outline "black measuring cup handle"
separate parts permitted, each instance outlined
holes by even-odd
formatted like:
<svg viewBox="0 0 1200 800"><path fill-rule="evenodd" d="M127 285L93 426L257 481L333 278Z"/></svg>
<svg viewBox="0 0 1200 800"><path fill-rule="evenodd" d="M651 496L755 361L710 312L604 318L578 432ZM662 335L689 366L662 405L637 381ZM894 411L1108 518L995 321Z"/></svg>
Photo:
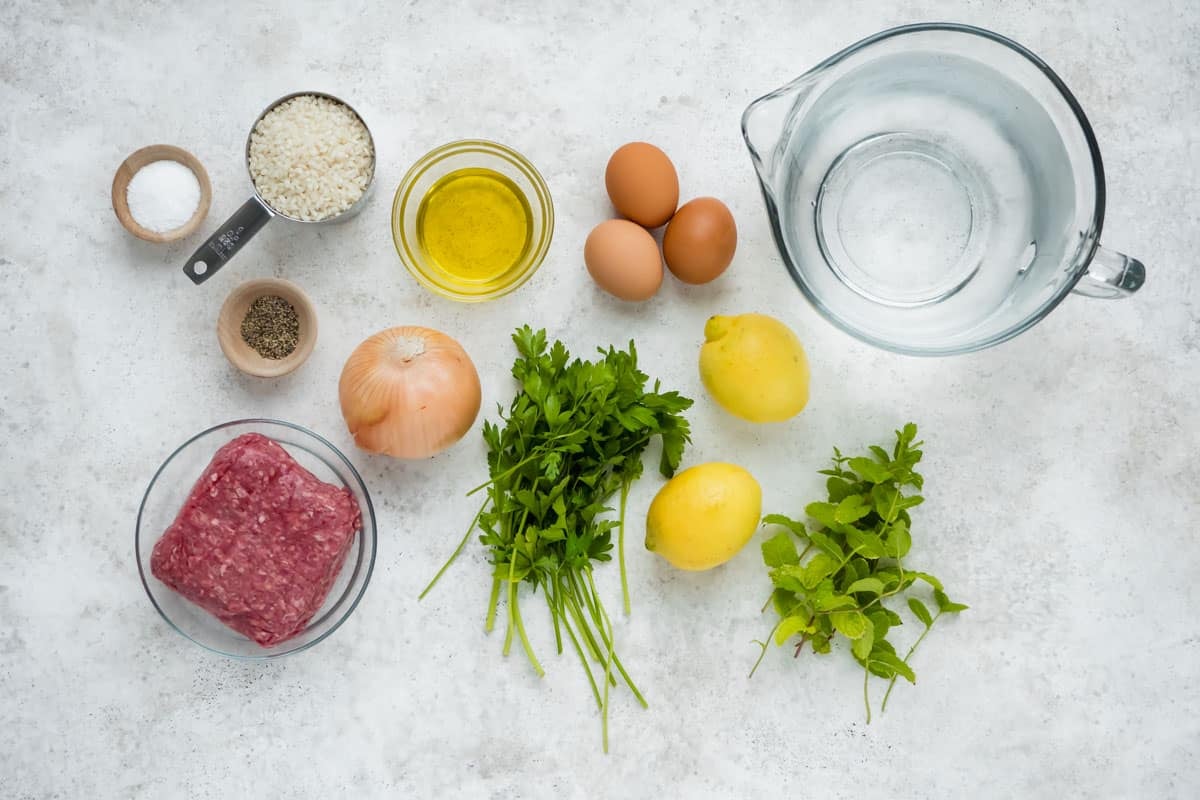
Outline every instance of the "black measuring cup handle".
<svg viewBox="0 0 1200 800"><path fill-rule="evenodd" d="M203 283L228 262L274 215L257 197L251 197L205 242L194 253L182 269L195 285Z"/></svg>

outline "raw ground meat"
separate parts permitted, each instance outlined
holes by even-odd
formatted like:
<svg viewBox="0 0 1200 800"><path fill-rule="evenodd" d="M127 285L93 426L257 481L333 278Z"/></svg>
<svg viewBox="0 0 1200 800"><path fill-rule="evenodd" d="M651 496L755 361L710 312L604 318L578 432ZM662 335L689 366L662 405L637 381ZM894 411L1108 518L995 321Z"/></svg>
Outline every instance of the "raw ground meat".
<svg viewBox="0 0 1200 800"><path fill-rule="evenodd" d="M361 511L348 489L324 483L299 464L279 445L263 435L252 433L241 435L219 449L191 492L179 514L154 547L151 559L151 573L166 585L264 647L275 645L301 632L324 601L338 575L361 522Z"/></svg>

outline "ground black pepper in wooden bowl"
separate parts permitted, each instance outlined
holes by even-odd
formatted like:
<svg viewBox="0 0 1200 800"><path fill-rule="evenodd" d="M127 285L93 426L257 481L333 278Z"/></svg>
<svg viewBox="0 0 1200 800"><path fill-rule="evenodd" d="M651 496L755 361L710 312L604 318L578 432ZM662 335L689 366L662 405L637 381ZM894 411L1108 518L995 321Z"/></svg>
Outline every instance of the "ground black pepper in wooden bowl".
<svg viewBox="0 0 1200 800"><path fill-rule="evenodd" d="M241 336L248 345L265 358L275 360L285 358L295 350L299 340L299 317L294 307L285 299L277 295L265 295L257 298L251 303L240 327Z"/></svg>

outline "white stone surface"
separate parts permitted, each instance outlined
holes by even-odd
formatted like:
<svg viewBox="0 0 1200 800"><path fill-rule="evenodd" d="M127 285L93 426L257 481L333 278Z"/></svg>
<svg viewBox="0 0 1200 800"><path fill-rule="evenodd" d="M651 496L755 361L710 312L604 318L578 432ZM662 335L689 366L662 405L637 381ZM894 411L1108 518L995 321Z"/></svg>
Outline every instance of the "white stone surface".
<svg viewBox="0 0 1200 800"><path fill-rule="evenodd" d="M629 4L369 3L353 10L310 0L283 5L9 2L0 4L0 431L0 796L17 798L440 797L1195 797L1200 795L1200 546L1197 539L1200 418L1200 171L1200 26L1194 2L938 2ZM574 657L554 657L548 620L531 599L526 616L549 673L541 680L481 628L490 581L477 544L422 604L415 595L451 550L471 515L461 496L484 472L478 431L442 457L405 464L355 451L339 418L335 385L343 359L363 336L394 323L424 323L459 336L480 367L487 413L511 397L509 330L528 320L581 351L636 336L646 370L697 399L688 461L737 460L761 478L767 509L796 512L822 488L817 475L832 445L860 448L914 418L927 442L927 504L917 510L914 555L973 608L931 636L916 660L920 683L899 687L886 714L864 725L860 674L847 653L795 660L775 649L752 681L745 677L771 621L758 613L769 586L754 545L713 573L679 574L635 546L629 556L634 615L616 621L620 648L651 703L643 712L624 691L613 698L611 755L600 754L598 718ZM819 318L790 284L775 250L737 122L744 105L849 43L893 24L932 19L964 20L1009 34L1042 55L1076 90L1104 151L1110 198L1104 241L1146 260L1150 281L1135 299L1115 303L1070 297L1049 319L1015 341L976 355L931 361L894 356L858 344ZM162 459L187 436L219 421L272 415L311 427L351 453L375 497L381 540L374 579L359 610L327 643L279 663L240 663L210 656L167 628L144 596L133 556L134 517L145 486ZM202 236L168 247L137 242L119 227L108 203L111 174L126 154L150 142L178 143L206 162L215 191L206 234L249 195L241 154L248 125L272 98L303 87L332 91L360 107L378 141L377 193L362 215L340 228L271 225L222 273L198 289L179 270ZM555 197L558 227L546 266L516 295L484 305L457 305L424 293L401 268L389 236L390 197L408 164L432 147L459 137L487 137L515 146L540 167ZM586 231L610 214L601 177L608 152L630 139L651 139L674 156L685 197L713 193L728 202L741 226L738 256L726 278L700 289L669 281L655 301L632 307L603 296L589 281L579 257ZM813 367L813 402L793 423L764 429L733 421L705 398L694 364L706 316L755 310L787 318L807 344ZM289 378L259 381L236 374L218 350L213 324L224 295L243 279L274 275L299 282L319 306L321 337L310 362ZM633 543L659 479L648 474L632 494ZM610 609L619 603L615 566L598 573Z"/></svg>

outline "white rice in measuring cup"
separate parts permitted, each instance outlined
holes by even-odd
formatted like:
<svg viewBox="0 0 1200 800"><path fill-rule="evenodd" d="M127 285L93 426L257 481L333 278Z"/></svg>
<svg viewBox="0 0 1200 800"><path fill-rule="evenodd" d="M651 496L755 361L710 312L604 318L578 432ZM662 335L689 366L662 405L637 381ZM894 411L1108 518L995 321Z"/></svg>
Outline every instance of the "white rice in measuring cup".
<svg viewBox="0 0 1200 800"><path fill-rule="evenodd" d="M351 108L328 98L312 95L301 95L281 103L260 119L251 134L249 149L249 171L259 196L274 210L288 217L305 221L318 221L334 217L350 208L367 190L372 174L373 153L369 132Z"/></svg>

